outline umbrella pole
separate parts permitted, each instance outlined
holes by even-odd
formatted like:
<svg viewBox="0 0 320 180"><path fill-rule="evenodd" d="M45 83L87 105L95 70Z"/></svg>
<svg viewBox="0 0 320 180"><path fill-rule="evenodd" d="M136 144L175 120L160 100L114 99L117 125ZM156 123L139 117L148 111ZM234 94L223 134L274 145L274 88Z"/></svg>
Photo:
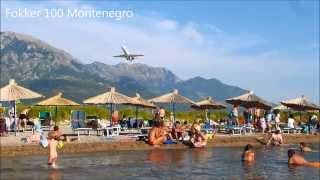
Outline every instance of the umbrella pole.
<svg viewBox="0 0 320 180"><path fill-rule="evenodd" d="M138 117L138 106L136 106L136 112L135 110L136 119L137 121Z"/></svg>
<svg viewBox="0 0 320 180"><path fill-rule="evenodd" d="M210 114L211 114L209 110L209 109L205 112L207 113L206 116L209 121L209 125L210 123Z"/></svg>
<svg viewBox="0 0 320 180"><path fill-rule="evenodd" d="M14 119L15 131L15 136L17 136L17 127L18 125L16 117L16 104L14 100L13 103L13 115Z"/></svg>
<svg viewBox="0 0 320 180"><path fill-rule="evenodd" d="M55 106L55 127L57 123L57 117L58 119L57 112L57 106Z"/></svg>
<svg viewBox="0 0 320 180"><path fill-rule="evenodd" d="M110 127L112 127L112 113L113 105L114 104L110 103Z"/></svg>
<svg viewBox="0 0 320 180"><path fill-rule="evenodd" d="M171 104L173 105L173 125L175 122L175 103Z"/></svg>

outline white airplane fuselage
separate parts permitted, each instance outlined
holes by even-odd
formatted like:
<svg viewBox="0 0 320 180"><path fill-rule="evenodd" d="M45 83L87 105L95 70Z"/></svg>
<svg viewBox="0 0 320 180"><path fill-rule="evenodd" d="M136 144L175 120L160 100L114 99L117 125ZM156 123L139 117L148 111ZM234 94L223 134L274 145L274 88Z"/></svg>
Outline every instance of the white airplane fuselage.
<svg viewBox="0 0 320 180"><path fill-rule="evenodd" d="M145 56L141 54L130 54L126 47L125 46L121 46L121 48L123 52L123 54L121 55L113 56L115 57L119 57L124 58L128 61L132 62L135 58L141 56Z"/></svg>

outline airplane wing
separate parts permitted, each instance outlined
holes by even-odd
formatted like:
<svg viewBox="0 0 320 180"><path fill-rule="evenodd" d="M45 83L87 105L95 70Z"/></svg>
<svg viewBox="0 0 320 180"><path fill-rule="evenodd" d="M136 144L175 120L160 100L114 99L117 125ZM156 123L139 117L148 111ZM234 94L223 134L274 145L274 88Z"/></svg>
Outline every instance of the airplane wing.
<svg viewBox="0 0 320 180"><path fill-rule="evenodd" d="M139 54L130 54L130 56L135 57L143 56L145 55Z"/></svg>
<svg viewBox="0 0 320 180"><path fill-rule="evenodd" d="M127 56L123 54L124 55L118 55L112 57L115 57L126 58Z"/></svg>

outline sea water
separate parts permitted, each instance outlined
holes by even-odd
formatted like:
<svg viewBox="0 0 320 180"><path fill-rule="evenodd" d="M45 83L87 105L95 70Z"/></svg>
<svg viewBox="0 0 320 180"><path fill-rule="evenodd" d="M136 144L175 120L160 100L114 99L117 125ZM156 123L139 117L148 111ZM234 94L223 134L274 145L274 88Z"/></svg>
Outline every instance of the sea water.
<svg viewBox="0 0 320 180"><path fill-rule="evenodd" d="M243 148L219 147L196 149L163 150L157 149L152 150L126 151L117 151L101 153L95 153L68 155L60 155L58 161L58 169L50 169L46 164L47 160L47 156L27 156L19 157L1 158L1 170L0 179L197 179L201 180L208 179L309 179L319 179L320 175L320 169L309 167L289 167L287 163L287 152L288 148L297 148L297 144L283 147L259 147L255 148L256 156L256 162L252 164L241 163L241 155ZM308 161L320 161L319 144L313 144L312 146L315 151L308 153L301 153Z"/></svg>

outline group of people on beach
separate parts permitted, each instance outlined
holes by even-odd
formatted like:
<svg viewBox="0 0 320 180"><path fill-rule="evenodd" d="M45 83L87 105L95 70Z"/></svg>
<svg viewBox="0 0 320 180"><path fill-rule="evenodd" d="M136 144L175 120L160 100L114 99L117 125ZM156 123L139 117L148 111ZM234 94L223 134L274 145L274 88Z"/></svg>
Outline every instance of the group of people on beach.
<svg viewBox="0 0 320 180"><path fill-rule="evenodd" d="M275 109L276 110L270 111L272 110L250 109L245 109L243 112L243 116L244 120L243 124L247 126L251 126L255 128L256 129L260 129L263 133L270 132L271 132L272 128L272 124L274 124L276 130L280 130L280 123L281 125L280 118L281 118L280 111ZM302 132L315 133L319 128L320 130L320 122L318 119L317 115L314 114L309 116L308 120L305 124L300 121L298 124L295 119L293 114L289 114L288 119L287 117L287 122L284 127L292 129L299 127L302 128ZM229 114L229 118L227 122L230 125L237 125L241 124L240 121L240 117L237 106L233 106L232 109Z"/></svg>
<svg viewBox="0 0 320 180"><path fill-rule="evenodd" d="M162 144L172 144L177 142L178 141L188 142L194 147L205 147L207 143L206 137L204 135L201 131L201 127L198 121L200 120L195 121L190 127L186 122L182 125L178 120L173 127L169 125L170 126L165 126L164 120L154 120L154 125L150 131L148 135L148 142L149 144L154 146L158 146Z"/></svg>
<svg viewBox="0 0 320 180"><path fill-rule="evenodd" d="M155 114L153 126L148 135L148 142L149 144L154 146L158 146L162 144L172 144L178 142L176 141L188 142L194 147L202 147L206 146L207 142L206 138L202 132L201 131L201 127L199 123L200 119L198 119L190 126L186 123L188 122L183 122L183 124L179 121L177 121L173 124L169 122L165 123L164 119L165 117L165 111L163 107L162 107L156 111Z"/></svg>

